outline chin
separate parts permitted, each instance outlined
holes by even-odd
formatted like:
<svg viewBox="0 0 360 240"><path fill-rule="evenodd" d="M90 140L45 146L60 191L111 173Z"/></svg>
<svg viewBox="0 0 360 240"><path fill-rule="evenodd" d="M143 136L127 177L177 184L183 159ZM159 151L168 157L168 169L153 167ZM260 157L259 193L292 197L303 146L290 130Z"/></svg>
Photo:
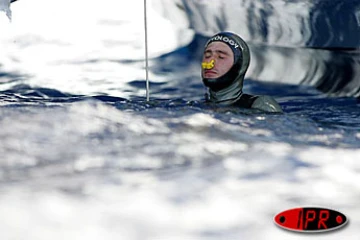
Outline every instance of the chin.
<svg viewBox="0 0 360 240"><path fill-rule="evenodd" d="M205 75L205 78L218 78L218 75L208 74L209 75Z"/></svg>

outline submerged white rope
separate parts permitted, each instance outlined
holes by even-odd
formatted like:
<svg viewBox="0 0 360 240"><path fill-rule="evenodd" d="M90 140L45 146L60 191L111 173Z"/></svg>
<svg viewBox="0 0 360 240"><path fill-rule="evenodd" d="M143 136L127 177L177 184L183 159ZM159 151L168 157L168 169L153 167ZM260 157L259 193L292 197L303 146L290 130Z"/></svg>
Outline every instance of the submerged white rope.
<svg viewBox="0 0 360 240"><path fill-rule="evenodd" d="M146 100L149 101L149 85L148 62L148 39L147 22L147 2L148 1L144 0L144 20L145 38L145 62L146 80Z"/></svg>

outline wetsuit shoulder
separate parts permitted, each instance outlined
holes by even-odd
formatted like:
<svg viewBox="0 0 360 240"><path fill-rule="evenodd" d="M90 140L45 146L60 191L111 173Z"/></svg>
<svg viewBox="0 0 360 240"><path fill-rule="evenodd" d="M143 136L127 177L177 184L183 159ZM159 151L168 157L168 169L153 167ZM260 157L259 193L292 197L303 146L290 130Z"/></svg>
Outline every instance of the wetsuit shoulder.
<svg viewBox="0 0 360 240"><path fill-rule="evenodd" d="M258 96L246 94L242 94L239 100L234 103L234 106L237 106L245 108L252 108L252 106L254 102L258 97Z"/></svg>
<svg viewBox="0 0 360 240"><path fill-rule="evenodd" d="M263 96L256 96L258 97L254 100L252 105L251 108L258 109L266 112L281 113L283 112L281 107L280 106L273 97L265 95Z"/></svg>

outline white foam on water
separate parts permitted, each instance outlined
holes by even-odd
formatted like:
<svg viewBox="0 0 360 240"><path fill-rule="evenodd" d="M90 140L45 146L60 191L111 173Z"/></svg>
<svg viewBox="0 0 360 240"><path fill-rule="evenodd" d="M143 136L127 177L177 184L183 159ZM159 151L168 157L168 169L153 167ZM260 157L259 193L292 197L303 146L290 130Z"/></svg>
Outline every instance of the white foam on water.
<svg viewBox="0 0 360 240"><path fill-rule="evenodd" d="M148 118L145 114L122 111L104 104L88 101L58 108L23 109L21 115L3 108L0 123L2 127L0 152L3 157L1 163L0 230L4 239L21 239L26 235L26 239L77 239L85 237L89 239L219 239L243 238L250 239L300 239L305 236L288 232L274 226L273 217L279 212L293 207L314 205L331 208L343 212L352 222L342 230L326 235L326 239L338 239L342 237L355 240L358 231L360 211L358 207L359 192L359 165L356 159L360 152L356 149L333 149L326 147L299 146L284 142L268 142L265 135L256 141L252 140L253 134L249 129L260 132L261 127L257 125L245 127L252 121L264 121L263 117L240 116L235 124L221 122L210 114L198 113L177 117ZM268 130L273 135L274 122L268 121ZM313 235L318 239L324 239L323 235Z"/></svg>

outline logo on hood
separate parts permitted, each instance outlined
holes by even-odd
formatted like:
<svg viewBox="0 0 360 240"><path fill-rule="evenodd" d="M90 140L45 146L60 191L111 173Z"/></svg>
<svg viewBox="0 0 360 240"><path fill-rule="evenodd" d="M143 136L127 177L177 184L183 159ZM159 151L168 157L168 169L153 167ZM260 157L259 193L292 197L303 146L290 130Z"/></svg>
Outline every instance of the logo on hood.
<svg viewBox="0 0 360 240"><path fill-rule="evenodd" d="M205 45L207 45L212 42L215 41L220 41L228 44L234 48L236 49L239 48L239 45L232 39L226 36L221 35L217 35L213 37L208 41L209 42Z"/></svg>

